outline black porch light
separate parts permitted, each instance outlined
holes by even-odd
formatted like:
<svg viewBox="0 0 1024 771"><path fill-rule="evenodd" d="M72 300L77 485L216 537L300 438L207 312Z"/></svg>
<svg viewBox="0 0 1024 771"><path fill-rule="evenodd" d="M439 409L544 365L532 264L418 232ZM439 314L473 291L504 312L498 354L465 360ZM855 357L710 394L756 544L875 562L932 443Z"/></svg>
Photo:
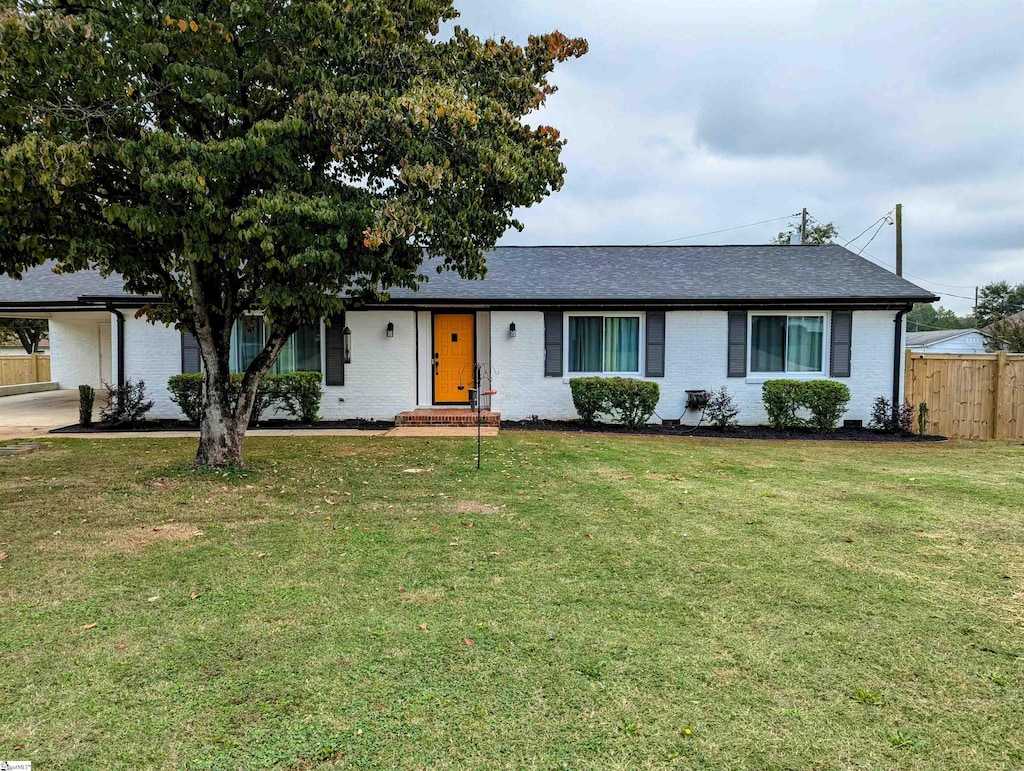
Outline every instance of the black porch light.
<svg viewBox="0 0 1024 771"><path fill-rule="evenodd" d="M386 327L386 337L393 338L395 329L393 322L389 321Z"/></svg>
<svg viewBox="0 0 1024 771"><path fill-rule="evenodd" d="M510 322L509 327L508 334L510 338L515 338L517 335L516 325L515 322Z"/></svg>
<svg viewBox="0 0 1024 771"><path fill-rule="evenodd" d="M351 331L349 327L345 326L342 333L343 341L344 363L348 364L351 363Z"/></svg>

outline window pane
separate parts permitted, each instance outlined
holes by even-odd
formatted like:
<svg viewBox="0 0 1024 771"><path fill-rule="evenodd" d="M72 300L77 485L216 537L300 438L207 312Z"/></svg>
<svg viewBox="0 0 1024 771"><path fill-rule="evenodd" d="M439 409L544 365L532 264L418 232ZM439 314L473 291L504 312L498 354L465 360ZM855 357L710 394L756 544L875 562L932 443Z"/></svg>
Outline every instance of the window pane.
<svg viewBox="0 0 1024 771"><path fill-rule="evenodd" d="M752 372L784 372L787 317L780 315L754 315L751 322L751 363L750 367Z"/></svg>
<svg viewBox="0 0 1024 771"><path fill-rule="evenodd" d="M602 342L603 318L598 316L569 317L569 372L602 372Z"/></svg>
<svg viewBox="0 0 1024 771"><path fill-rule="evenodd" d="M635 317L606 317L605 322L604 351L604 370L608 372L618 372L633 373L639 371L639 319Z"/></svg>
<svg viewBox="0 0 1024 771"><path fill-rule="evenodd" d="M791 316L788 320L788 338L786 362L786 369L790 372L818 372L822 370L822 358L824 321L821 316L807 316L803 317Z"/></svg>
<svg viewBox="0 0 1024 771"><path fill-rule="evenodd" d="M295 371L321 371L321 348L320 323L302 327L293 335L292 342L294 349L294 365Z"/></svg>
<svg viewBox="0 0 1024 771"><path fill-rule="evenodd" d="M289 373L295 371L294 360L295 362L295 347L294 349L295 338L293 334L285 344L271 371L275 374L280 374ZM268 335L270 330L267 329Z"/></svg>
<svg viewBox="0 0 1024 771"><path fill-rule="evenodd" d="M231 358L233 372L244 372L255 357L262 349L264 345L264 327L262 318L258 316L247 316L236 323L232 337L233 349Z"/></svg>

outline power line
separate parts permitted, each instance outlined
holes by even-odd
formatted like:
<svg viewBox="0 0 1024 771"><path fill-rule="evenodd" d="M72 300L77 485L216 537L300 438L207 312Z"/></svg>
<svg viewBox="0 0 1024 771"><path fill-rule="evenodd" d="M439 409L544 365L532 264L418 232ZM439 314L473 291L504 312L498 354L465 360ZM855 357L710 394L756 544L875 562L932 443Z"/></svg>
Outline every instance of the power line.
<svg viewBox="0 0 1024 771"><path fill-rule="evenodd" d="M787 220L799 215L797 214L786 215L786 216L769 219L757 222L718 230L695 234L683 237L675 238L648 244L648 246L660 245L682 240L687 240L703 236L717 234L783 220Z"/></svg>
<svg viewBox="0 0 1024 771"><path fill-rule="evenodd" d="M881 230L881 224L872 237L857 254L870 258L877 264L894 271L894 265L885 262L866 251L866 247L870 244ZM904 271L903 275L928 283L947 288L964 288L971 289L976 287L969 285L951 285L936 281ZM887 219L893 210L876 220L857 236L843 244L847 246L856 241L873 226L881 221ZM975 298L946 292L944 296L968 300L973 302ZM826 224L809 214L809 218L820 224ZM841 237L839 230L835 228L836 235Z"/></svg>

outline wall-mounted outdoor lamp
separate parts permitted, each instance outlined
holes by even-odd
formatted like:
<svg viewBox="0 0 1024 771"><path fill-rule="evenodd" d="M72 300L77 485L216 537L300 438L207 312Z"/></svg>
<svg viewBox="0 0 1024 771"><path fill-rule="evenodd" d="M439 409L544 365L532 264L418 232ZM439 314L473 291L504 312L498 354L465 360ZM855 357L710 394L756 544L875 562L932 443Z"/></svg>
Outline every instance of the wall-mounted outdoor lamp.
<svg viewBox="0 0 1024 771"><path fill-rule="evenodd" d="M395 328L393 322L389 321L386 327L386 337L390 338L394 338L394 332Z"/></svg>
<svg viewBox="0 0 1024 771"><path fill-rule="evenodd" d="M348 364L351 363L351 330L347 325L342 332L343 341L344 363Z"/></svg>
<svg viewBox="0 0 1024 771"><path fill-rule="evenodd" d="M508 334L510 338L515 338L517 335L516 325L515 322L510 322L509 327Z"/></svg>

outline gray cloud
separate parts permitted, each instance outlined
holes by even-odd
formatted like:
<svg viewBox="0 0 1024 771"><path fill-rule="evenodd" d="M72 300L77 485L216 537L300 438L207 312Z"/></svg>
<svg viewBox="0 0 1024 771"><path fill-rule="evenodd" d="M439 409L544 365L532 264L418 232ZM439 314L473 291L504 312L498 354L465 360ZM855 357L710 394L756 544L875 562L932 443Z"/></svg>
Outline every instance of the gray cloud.
<svg viewBox="0 0 1024 771"><path fill-rule="evenodd" d="M732 0L683 3L672 0L642 0L629 4L584 0L467 0L458 3L462 23L477 34L524 37L555 28L589 38L592 52L555 72L560 88L539 119L557 126L569 141L563 157L569 171L565 188L539 206L518 213L527 230L507 235L505 243L648 243L788 215L806 205L819 220L835 222L847 238L857 234L900 201L905 205L905 256L908 271L951 287L922 282L962 313L971 303L949 295L973 296L972 286L994 280L1024 281L1024 5L1020 0L945 2L906 0L872 3ZM785 225L784 221L679 243L762 243ZM886 226L866 250L883 262L892 262L893 232ZM865 245L871 231L853 247Z"/></svg>

